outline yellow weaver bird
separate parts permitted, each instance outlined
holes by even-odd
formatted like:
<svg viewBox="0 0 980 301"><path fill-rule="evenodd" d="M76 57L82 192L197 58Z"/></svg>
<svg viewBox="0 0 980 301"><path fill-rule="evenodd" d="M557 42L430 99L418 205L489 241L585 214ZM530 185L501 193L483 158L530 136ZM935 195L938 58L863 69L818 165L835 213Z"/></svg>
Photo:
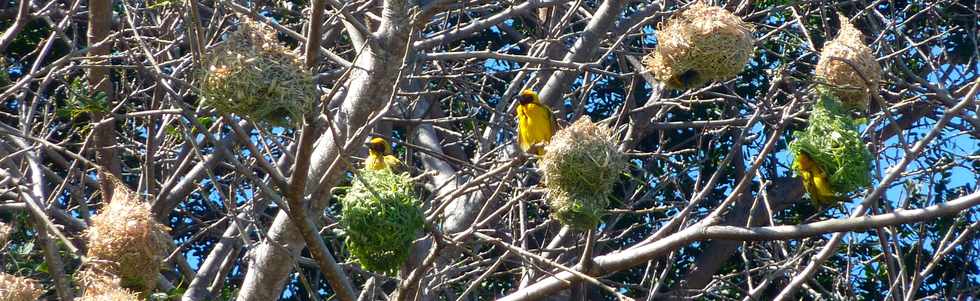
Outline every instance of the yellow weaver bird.
<svg viewBox="0 0 980 301"><path fill-rule="evenodd" d="M374 171L386 169L391 170L400 168L402 164L400 160L394 156L390 145L384 138L376 137L370 140L367 144L370 153L364 162L364 167L365 169Z"/></svg>
<svg viewBox="0 0 980 301"><path fill-rule="evenodd" d="M550 142L550 139L557 129L556 121L549 108L540 102L538 94L531 90L523 90L518 97L519 104L516 110L518 121L518 141L521 149L525 152L543 156L544 152L543 146Z"/></svg>
<svg viewBox="0 0 980 301"><path fill-rule="evenodd" d="M801 176L805 189L815 204L819 206L832 205L840 199L832 188L826 173L820 166L805 153L800 152L793 164L793 168L798 171Z"/></svg>

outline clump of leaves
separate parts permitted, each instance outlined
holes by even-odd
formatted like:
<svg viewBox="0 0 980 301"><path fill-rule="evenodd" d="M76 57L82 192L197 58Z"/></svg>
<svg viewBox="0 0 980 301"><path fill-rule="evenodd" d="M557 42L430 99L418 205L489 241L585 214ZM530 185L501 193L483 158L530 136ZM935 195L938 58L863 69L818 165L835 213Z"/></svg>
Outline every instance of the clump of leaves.
<svg viewBox="0 0 980 301"><path fill-rule="evenodd" d="M406 260L410 252L411 245L424 225L424 217L408 173L396 174L387 170L371 171L362 169L354 180L349 192L342 199L341 223L347 235L345 242L356 262L367 270L380 273L394 274Z"/></svg>
<svg viewBox="0 0 980 301"><path fill-rule="evenodd" d="M842 106L834 95L825 91L820 91L820 95L811 112L808 127L803 131L794 133L795 139L788 145L795 157L804 153L816 163L827 175L834 192L844 194L869 186L871 182L870 167L872 156L864 144L857 129L857 123Z"/></svg>
<svg viewBox="0 0 980 301"><path fill-rule="evenodd" d="M75 119L84 114L95 113L103 113L109 111L109 106L106 94L102 91L98 91L94 93L90 93L87 83L80 77L76 77L71 80L65 92L66 96L64 106L57 110L58 115L63 118Z"/></svg>

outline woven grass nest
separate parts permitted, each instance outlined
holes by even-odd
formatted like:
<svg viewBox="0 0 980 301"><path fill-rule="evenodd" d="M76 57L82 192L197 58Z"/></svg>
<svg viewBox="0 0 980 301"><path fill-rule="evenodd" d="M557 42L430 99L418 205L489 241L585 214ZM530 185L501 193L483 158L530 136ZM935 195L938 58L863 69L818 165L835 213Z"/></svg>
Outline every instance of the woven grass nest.
<svg viewBox="0 0 980 301"><path fill-rule="evenodd" d="M569 127L558 131L547 146L539 165L544 175L545 186L548 190L548 202L554 218L563 224L579 230L591 230L599 223L606 210L613 187L627 164L626 156L620 151L611 129L594 123L586 115L578 120Z"/></svg>
<svg viewBox="0 0 980 301"><path fill-rule="evenodd" d="M657 30L658 47L642 61L658 80L675 89L689 89L699 87L710 81L721 81L730 79L740 73L753 54L755 41L751 26L723 8L701 3L697 3L671 17L665 24Z"/></svg>
<svg viewBox="0 0 980 301"><path fill-rule="evenodd" d="M169 236L166 233L169 229L155 220L147 205L141 202L137 195L126 187L119 179L107 174L106 180L112 182L114 187L112 199L102 212L92 218L92 224L86 234L89 241L88 255L91 264L99 270L120 277L122 287L148 293L154 289L162 260L167 254Z"/></svg>
<svg viewBox="0 0 980 301"><path fill-rule="evenodd" d="M827 175L832 189L840 196L868 186L871 182L870 172L872 156L864 144L857 129L857 124L832 94L824 92L816 102L809 118L809 125L804 131L795 133L795 139L789 144L789 148L795 157L799 157L802 152L809 156Z"/></svg>
<svg viewBox="0 0 980 301"><path fill-rule="evenodd" d="M79 272L76 276L78 282L84 289L81 297L76 299L80 301L135 301L140 299L137 293L121 287L120 279L107 275L103 272L97 272L92 269L88 269Z"/></svg>
<svg viewBox="0 0 980 301"><path fill-rule="evenodd" d="M7 301L36 301L45 291L42 285L35 280L29 278L12 275L0 272L0 300Z"/></svg>
<svg viewBox="0 0 980 301"><path fill-rule="evenodd" d="M9 239L14 230L13 227L7 224L0 222L0 248L2 248L6 243Z"/></svg>
<svg viewBox="0 0 980 301"><path fill-rule="evenodd" d="M816 76L824 81L831 87L833 92L842 103L845 109L854 110L862 112L867 110L870 93L877 93L881 77L881 69L872 51L864 42L862 33L850 23L845 16L838 14L841 26L838 36L827 43L821 53L815 72ZM853 67L846 62L836 58L840 58L854 63Z"/></svg>
<svg viewBox="0 0 980 301"><path fill-rule="evenodd" d="M408 257L413 242L424 226L424 218L410 178L407 173L396 174L386 170L373 171L361 169L349 192L342 199L341 223L346 233L346 245L356 262L367 270L391 275L398 270Z"/></svg>
<svg viewBox="0 0 980 301"><path fill-rule="evenodd" d="M305 113L310 110L316 95L314 80L311 72L305 69L299 56L279 43L273 30L264 25L242 18L239 29L231 34L224 42L214 48L205 60L201 86L202 95L206 104L211 106L221 113L233 113L256 120L264 121L277 126L286 126L300 121Z"/></svg>

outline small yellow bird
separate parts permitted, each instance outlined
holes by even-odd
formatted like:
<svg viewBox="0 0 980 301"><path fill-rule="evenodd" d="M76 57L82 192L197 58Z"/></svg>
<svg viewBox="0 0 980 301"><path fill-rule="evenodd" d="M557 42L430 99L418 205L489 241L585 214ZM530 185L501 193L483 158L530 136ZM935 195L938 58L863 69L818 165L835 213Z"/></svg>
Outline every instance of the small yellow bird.
<svg viewBox="0 0 980 301"><path fill-rule="evenodd" d="M825 171L805 153L800 152L793 164L793 168L798 171L802 178L805 190L806 190L815 204L819 206L831 205L837 202L840 198L833 190Z"/></svg>
<svg viewBox="0 0 980 301"><path fill-rule="evenodd" d="M518 141L521 148L524 152L540 155L544 154L543 146L550 142L550 139L557 129L556 121L549 108L540 102L538 94L531 90L523 90L518 97L519 104L516 110L518 121Z"/></svg>
<svg viewBox="0 0 980 301"><path fill-rule="evenodd" d="M388 142L384 139L379 137L376 137L371 139L367 145L369 150L369 156L365 159L364 164L365 169L374 171L386 169L390 170L397 169L402 166L401 161L393 155L392 149Z"/></svg>

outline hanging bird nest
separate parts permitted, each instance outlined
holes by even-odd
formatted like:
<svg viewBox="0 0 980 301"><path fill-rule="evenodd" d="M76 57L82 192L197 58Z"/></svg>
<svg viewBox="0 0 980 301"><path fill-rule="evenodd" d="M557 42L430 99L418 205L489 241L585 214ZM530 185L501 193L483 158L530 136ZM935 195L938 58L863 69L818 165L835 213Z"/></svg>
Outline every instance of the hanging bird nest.
<svg viewBox="0 0 980 301"><path fill-rule="evenodd" d="M846 109L862 112L867 110L870 93L877 93L881 76L881 69L871 49L864 43L862 33L850 23L845 16L838 14L841 25L838 35L834 40L827 42L821 53L815 72L816 76L830 86L833 92L842 103Z"/></svg>
<svg viewBox="0 0 980 301"><path fill-rule="evenodd" d="M424 226L424 218L410 178L407 173L395 174L387 170L372 171L368 170L361 170L358 177L353 180L353 184L346 196L342 197L341 223L346 233L346 244L355 261L367 270L380 273L392 274L398 270L408 257L413 242Z"/></svg>
<svg viewBox="0 0 980 301"><path fill-rule="evenodd" d="M12 275L0 272L0 300L7 301L36 301L45 291L42 285L30 278Z"/></svg>
<svg viewBox="0 0 980 301"><path fill-rule="evenodd" d="M316 89L312 73L304 68L300 57L279 43L273 30L264 25L242 18L238 30L230 34L226 40L214 48L205 60L201 83L202 95L206 104L212 106L220 113L232 113L258 120L265 121L277 126L284 126L300 121L305 113L311 109L316 96Z"/></svg>
<svg viewBox="0 0 980 301"><path fill-rule="evenodd" d="M140 300L138 294L132 291L122 288L120 283L120 279L112 276L104 272L96 272L95 269L86 269L78 272L76 275L78 282L84 289L81 297L75 300L84 301L133 301Z"/></svg>
<svg viewBox="0 0 980 301"><path fill-rule="evenodd" d="M151 292L155 286L161 263L167 253L169 237L166 233L169 229L155 220L147 205L141 202L136 194L125 186L120 180L106 173L106 180L112 182L114 187L112 199L100 213L92 218L92 224L87 233L89 241L88 256L91 264L96 265L99 269L120 277L122 286L142 292Z"/></svg>
<svg viewBox="0 0 980 301"><path fill-rule="evenodd" d="M607 206L614 185L627 164L626 156L620 151L611 129L594 123L586 115L578 120L569 127L558 131L546 147L540 165L548 192L548 201L553 213L553 217L562 223L580 230L592 229L598 224Z"/></svg>
<svg viewBox="0 0 980 301"><path fill-rule="evenodd" d="M852 192L870 185L871 181L870 173L872 156L861 139L855 122L832 94L822 93L819 100L815 103L809 119L809 125L804 131L795 133L795 139L789 144L789 148L796 158L805 153L820 168L826 173L832 188L834 192L840 195ZM803 172L796 169L797 173Z"/></svg>
<svg viewBox="0 0 980 301"><path fill-rule="evenodd" d="M710 81L722 81L730 79L740 73L753 54L755 41L751 26L723 8L701 3L697 3L682 11L674 14L666 23L657 30L657 48L643 59L643 63L658 80L675 89L689 89L699 87Z"/></svg>

